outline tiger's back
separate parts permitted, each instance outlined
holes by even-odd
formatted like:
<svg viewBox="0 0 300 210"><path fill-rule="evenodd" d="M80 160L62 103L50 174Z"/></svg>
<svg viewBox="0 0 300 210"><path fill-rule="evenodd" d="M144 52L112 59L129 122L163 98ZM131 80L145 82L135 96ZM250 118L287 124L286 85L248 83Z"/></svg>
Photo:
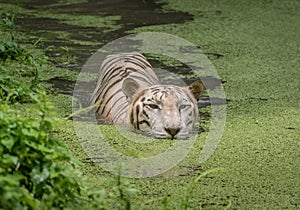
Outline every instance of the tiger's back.
<svg viewBox="0 0 300 210"><path fill-rule="evenodd" d="M159 85L160 83L155 73L152 69L151 65L142 54L135 52L133 53L126 53L114 55L110 55L106 57L102 64L100 68L99 76L97 84L90 101L90 104L94 104L99 100L101 105L97 107L95 111L102 116L106 118L109 123L120 124L129 124L126 120L127 112L129 105L128 100L122 89L123 84L126 78L130 78L138 82L141 88L146 88L155 85Z"/></svg>

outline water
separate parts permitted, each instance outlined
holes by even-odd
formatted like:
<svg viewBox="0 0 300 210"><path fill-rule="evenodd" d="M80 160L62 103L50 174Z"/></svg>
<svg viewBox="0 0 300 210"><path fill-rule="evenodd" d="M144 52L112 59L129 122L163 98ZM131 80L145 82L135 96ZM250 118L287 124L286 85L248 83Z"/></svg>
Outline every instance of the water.
<svg viewBox="0 0 300 210"><path fill-rule="evenodd" d="M95 44L94 47L71 43L69 38L98 43L102 43L102 45L125 35L131 30L138 27L154 25L178 23L182 23L193 19L192 15L182 12L162 12L162 8L163 4L158 4L151 0L115 0L89 1L85 3L66 5L55 5L57 1L53 0L40 1L36 0L31 0L21 4L22 7L35 11L41 11L46 9L51 12L51 10L59 13L60 14L98 16L103 17L116 16L120 16L120 19L115 22L120 28L116 30L107 32L98 28L88 27L83 25L81 26L70 25L63 23L55 17L55 14L50 18L30 16L23 17L16 22L24 29L33 34L43 38L43 42L44 46L67 47L73 50L69 52L77 57L78 66L73 66L73 69L80 70L82 65L94 51L100 48L101 44ZM52 37L50 32L54 32L68 32L71 35L67 39ZM47 53L49 57L54 56L58 52L52 51Z"/></svg>
<svg viewBox="0 0 300 210"><path fill-rule="evenodd" d="M94 52L105 44L111 41L129 34L130 31L138 27L165 24L182 23L193 20L193 16L187 13L176 11L162 12L162 8L164 4L155 2L152 0L103 0L101 1L91 0L87 2L68 5L59 4L57 0L48 0L44 1L34 0L28 1L19 1L19 5L24 8L32 11L15 22L26 32L41 38L43 47L46 49L46 53L56 66L71 69L75 71L80 71L83 65ZM102 17L102 18L114 16L119 17L113 22L119 27L109 31L105 25L101 28L88 25L69 24L56 17L60 15L65 15L97 17ZM60 93L71 95L75 82L61 77L55 77L45 82L52 84L55 89ZM188 74L190 70L187 66L183 65L170 67L164 65L159 61L154 58L150 58L149 61L155 68L162 68L181 75ZM211 77L203 77L202 79L205 83L207 89L212 89L218 86L223 82L219 79ZM203 107L211 105L211 100L207 97L202 97L199 101L199 107ZM64 53L76 58L70 62L61 62L59 59ZM216 54L206 54L211 58L218 59L224 55ZM225 100L221 99L219 100L212 100L217 104L225 104ZM184 80L186 83L190 83L197 78ZM78 43L71 42L70 40L77 40ZM88 42L93 44L81 44L84 42ZM2 1L9 3L11 1ZM35 13L43 15L34 15Z"/></svg>

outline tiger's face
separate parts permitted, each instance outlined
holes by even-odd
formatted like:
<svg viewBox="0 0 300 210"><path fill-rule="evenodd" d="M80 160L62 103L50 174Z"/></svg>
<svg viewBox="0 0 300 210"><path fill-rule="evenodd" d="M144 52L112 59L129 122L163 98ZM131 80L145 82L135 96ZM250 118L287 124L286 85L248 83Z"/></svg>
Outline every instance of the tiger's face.
<svg viewBox="0 0 300 210"><path fill-rule="evenodd" d="M131 82L131 91L127 92L127 96L130 97L129 102L128 119L131 125L136 129L146 133L156 138L186 139L194 129L196 121L198 123L198 109L196 100L193 93L193 89L191 87L182 87L170 85L157 85L147 88L134 91L136 88Z"/></svg>

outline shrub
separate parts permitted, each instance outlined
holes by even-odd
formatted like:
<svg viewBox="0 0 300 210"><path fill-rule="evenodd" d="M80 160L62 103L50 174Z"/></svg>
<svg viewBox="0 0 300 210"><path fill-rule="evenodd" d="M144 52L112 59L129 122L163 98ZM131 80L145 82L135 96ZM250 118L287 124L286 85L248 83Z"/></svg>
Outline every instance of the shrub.
<svg viewBox="0 0 300 210"><path fill-rule="evenodd" d="M1 32L10 33L10 40L4 40L2 35L0 39L0 196L0 209L12 209L16 210L31 209L90 209L90 207L100 206L100 202L103 195L102 191L97 192L91 190L87 191L80 183L81 177L76 168L77 162L70 154L63 142L58 139L54 138L53 133L54 118L51 114L53 108L46 95L40 91L37 85L38 79L38 68L46 61L44 56L36 58L27 51L23 50L15 41L13 27L13 18L4 18L0 19L0 24ZM20 74L20 61L26 70L27 84L22 83L17 79L21 77L25 74ZM24 112L18 111L24 102L31 102L26 107L32 107ZM13 71L7 69L14 69Z"/></svg>
<svg viewBox="0 0 300 210"><path fill-rule="evenodd" d="M16 60L21 57L26 57L26 52L14 42L12 41L0 41L0 59L4 60L4 61L8 59Z"/></svg>
<svg viewBox="0 0 300 210"><path fill-rule="evenodd" d="M8 70L3 67L0 66L0 100L5 101L10 103L19 102L26 102L30 101L30 94L33 92L26 85L21 83L8 74Z"/></svg>
<svg viewBox="0 0 300 210"><path fill-rule="evenodd" d="M32 98L39 107L38 111L39 115L37 119L23 117L3 102L0 106L0 204L0 208L7 209L51 209L74 208L78 205L82 205L82 201L80 198L80 187L75 178L75 164L63 143L52 136L52 122L47 116L50 107L41 95L36 95L32 94Z"/></svg>

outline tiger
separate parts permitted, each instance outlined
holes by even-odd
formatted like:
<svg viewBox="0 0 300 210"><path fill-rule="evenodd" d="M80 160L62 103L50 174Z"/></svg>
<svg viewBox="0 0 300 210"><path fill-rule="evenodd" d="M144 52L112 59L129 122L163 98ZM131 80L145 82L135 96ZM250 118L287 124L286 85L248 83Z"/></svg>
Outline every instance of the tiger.
<svg viewBox="0 0 300 210"><path fill-rule="evenodd" d="M109 55L104 59L101 65L98 80L89 102L90 106L98 103L94 110L94 112L105 118L108 123L122 125L159 139L185 139L192 133L199 118L199 112L197 104L199 97L203 94L204 86L201 80L197 81L186 87L182 87L174 85L165 85L161 84L151 65L143 54L136 52L125 53Z"/></svg>

